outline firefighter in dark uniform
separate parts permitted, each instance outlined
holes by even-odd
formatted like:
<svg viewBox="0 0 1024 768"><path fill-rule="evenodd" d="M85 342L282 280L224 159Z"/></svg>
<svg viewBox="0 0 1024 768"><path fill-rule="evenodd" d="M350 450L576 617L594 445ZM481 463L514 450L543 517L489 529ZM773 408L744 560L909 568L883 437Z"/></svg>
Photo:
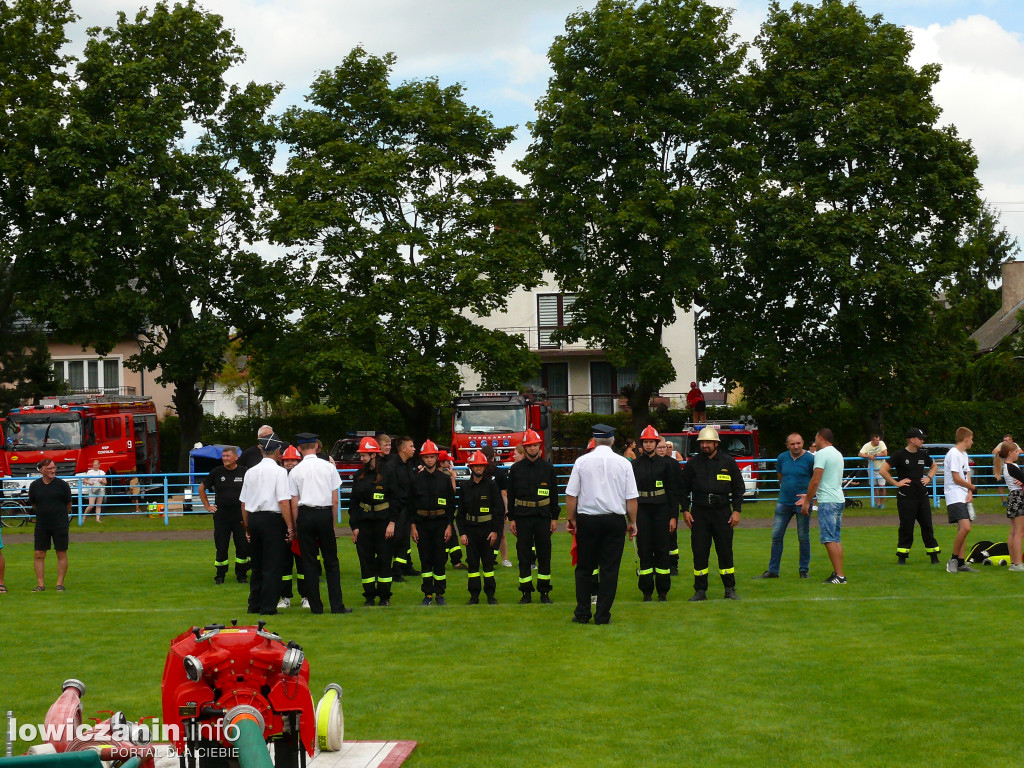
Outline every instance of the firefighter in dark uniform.
<svg viewBox="0 0 1024 768"><path fill-rule="evenodd" d="M537 588L542 603L551 603L551 537L560 514L557 478L553 465L541 457L541 436L533 430L526 430L523 444L526 457L512 466L509 472L507 495L511 533L517 538L516 549L519 568L519 588L522 593L520 604L532 603L533 586L531 564L534 548L536 548L537 574Z"/></svg>
<svg viewBox="0 0 1024 768"><path fill-rule="evenodd" d="M478 604L482 585L489 605L497 604L494 572L495 562L495 548L504 525L504 505L499 487L490 472L490 463L487 456L478 450L472 455L467 463L471 471L471 477L463 482L459 490L457 521L461 542L467 549L469 604Z"/></svg>
<svg viewBox="0 0 1024 768"><path fill-rule="evenodd" d="M937 471L937 466L924 446L925 434L919 428L911 428L906 434L907 445L885 459L879 472L886 482L897 487L897 508L899 520L898 538L896 551L898 564L905 565L913 544L915 521L920 525L923 543L933 565L939 563L940 546L934 534L928 488Z"/></svg>
<svg viewBox="0 0 1024 768"><path fill-rule="evenodd" d="M665 602L671 585L669 552L671 545L671 534L676 528L678 520L678 463L666 456L659 456L656 451L660 434L649 424L640 435L641 453L631 462L638 491L637 542L639 561L638 586L645 602L650 602L656 589L659 601Z"/></svg>
<svg viewBox="0 0 1024 768"><path fill-rule="evenodd" d="M249 543L246 537L239 497L247 467L238 464L239 448L227 446L222 449L222 466L211 471L202 482L199 489L199 495L206 512L213 512L215 550L215 584L223 584L229 565L229 544L233 538L235 551L235 578L240 583L247 583L247 574L250 566ZM215 495L214 504L210 503L206 493L211 489Z"/></svg>
<svg viewBox="0 0 1024 768"><path fill-rule="evenodd" d="M392 458L384 462L384 474L388 476L391 490L399 507L400 516L397 522L393 546L394 555L392 572L393 582L402 583L406 581L406 576L420 575L418 571L413 568L411 556L410 524L415 520L415 508L412 489L412 479L415 474L414 463L415 446L411 437L399 436L393 442Z"/></svg>
<svg viewBox="0 0 1024 768"><path fill-rule="evenodd" d="M427 606L434 602L440 606L445 605L446 577L445 569L447 557L446 543L452 538L456 499L450 475L437 467L439 450L432 441L428 440L419 448L423 469L414 475L412 481L412 493L415 511L411 526L411 538L416 543L420 557L423 598L422 605Z"/></svg>
<svg viewBox="0 0 1024 768"><path fill-rule="evenodd" d="M739 524L741 507L745 486L738 465L732 456L719 450L720 442L717 430L705 426L698 435L697 440L700 453L689 459L683 467L682 475L681 504L686 524L691 530L695 593L689 601L696 602L705 600L708 586L708 564L711 546L714 541L726 599L739 599L736 593L732 546L734 527Z"/></svg>
<svg viewBox="0 0 1024 768"><path fill-rule="evenodd" d="M359 558L365 606L373 606L378 598L380 606L389 606L392 593L392 562L394 537L400 511L390 487L390 478L384 476L379 445L373 437L363 437L356 453L363 464L353 477L349 503L350 527Z"/></svg>

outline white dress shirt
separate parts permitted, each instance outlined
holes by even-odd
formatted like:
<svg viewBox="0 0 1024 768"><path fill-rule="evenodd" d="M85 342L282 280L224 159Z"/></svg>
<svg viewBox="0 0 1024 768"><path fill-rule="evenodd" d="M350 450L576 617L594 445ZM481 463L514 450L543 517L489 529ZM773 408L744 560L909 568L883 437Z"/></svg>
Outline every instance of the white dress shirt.
<svg viewBox="0 0 1024 768"><path fill-rule="evenodd" d="M577 498L577 515L627 514L626 501L639 497L632 466L629 460L613 452L609 446L599 444L593 451L578 458L573 466L565 493Z"/></svg>
<svg viewBox="0 0 1024 768"><path fill-rule="evenodd" d="M269 511L281 513L280 502L290 500L287 471L270 458L264 457L260 463L245 473L239 499L249 513L257 511Z"/></svg>
<svg viewBox="0 0 1024 768"><path fill-rule="evenodd" d="M340 487L340 477L336 468L329 462L319 458L314 454L307 454L291 471L288 476L291 497L297 497L299 506L318 507L331 507L333 502L332 493Z"/></svg>

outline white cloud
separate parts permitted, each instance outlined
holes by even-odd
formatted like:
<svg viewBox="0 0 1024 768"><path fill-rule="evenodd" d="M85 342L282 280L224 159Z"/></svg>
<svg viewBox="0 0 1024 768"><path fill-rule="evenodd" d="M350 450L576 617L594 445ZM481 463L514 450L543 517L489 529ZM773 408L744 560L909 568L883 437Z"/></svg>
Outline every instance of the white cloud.
<svg viewBox="0 0 1024 768"><path fill-rule="evenodd" d="M931 25L926 28L910 27L916 47L910 61L918 67L926 63L937 63L943 66L939 81L934 90L934 98L943 111L940 123L955 125L960 135L970 140L979 158L978 174L983 184L983 196L989 200L1004 203L1024 200L1024 133L1019 129L1024 122L1024 43L1020 35L1006 30L986 16L973 15L946 25ZM1024 215L1012 211L1024 211L1024 204L995 206L1005 210L1002 223L1024 243Z"/></svg>

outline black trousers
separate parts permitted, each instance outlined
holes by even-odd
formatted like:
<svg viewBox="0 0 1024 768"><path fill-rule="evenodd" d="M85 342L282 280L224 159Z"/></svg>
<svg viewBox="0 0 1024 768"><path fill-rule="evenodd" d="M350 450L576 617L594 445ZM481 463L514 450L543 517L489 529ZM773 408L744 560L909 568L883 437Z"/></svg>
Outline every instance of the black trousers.
<svg viewBox="0 0 1024 768"><path fill-rule="evenodd" d="M308 507L299 505L296 528L302 559L302 568L311 614L323 613L324 607L320 593L319 582L321 570L317 557L318 551L322 557L331 612L338 612L344 608L340 579L340 571L333 517L333 510L329 507Z"/></svg>
<svg viewBox="0 0 1024 768"><path fill-rule="evenodd" d="M679 561L678 531L678 528L670 533L670 545L669 552L670 568L677 570Z"/></svg>
<svg viewBox="0 0 1024 768"><path fill-rule="evenodd" d="M519 590L527 595L534 591L531 568L534 557L534 548L536 552L537 574L537 591L541 594L546 594L551 591L551 518L544 516L531 516L516 518L516 550L519 569Z"/></svg>
<svg viewBox="0 0 1024 768"><path fill-rule="evenodd" d="M249 512L250 553L252 570L251 574L248 607L249 613L274 614L280 595L281 580L290 551L287 541L287 526L282 514L265 511Z"/></svg>
<svg viewBox="0 0 1024 768"><path fill-rule="evenodd" d="M233 509L217 509L213 516L214 528L214 538L216 553L215 560L216 576L223 578L228 571L229 561L229 546L233 538L235 553L235 574L237 579L244 579L250 564L249 543L246 539L242 518L241 508Z"/></svg>
<svg viewBox="0 0 1024 768"><path fill-rule="evenodd" d="M624 515L610 514L606 515L578 515L576 536L577 546L577 563L575 571L575 588L577 605L573 615L581 621L591 618L591 597L595 569L599 571L596 609L594 617L596 623L602 624L610 621L610 613L617 589L619 571L625 540L626 520Z"/></svg>
<svg viewBox="0 0 1024 768"><path fill-rule="evenodd" d="M913 544L915 522L920 525L922 540L925 546L925 552L929 554L938 554L941 550L933 531L932 510L927 496L919 499L907 498L897 494L897 508L899 519L898 540L896 552L898 556L907 557Z"/></svg>
<svg viewBox="0 0 1024 768"><path fill-rule="evenodd" d="M453 530L451 538L446 544L446 552L452 566L455 567L461 565L463 558L463 554L458 530L457 526L453 523Z"/></svg>
<svg viewBox="0 0 1024 768"><path fill-rule="evenodd" d="M468 590L471 596L479 596L481 587L488 597L495 596L496 586L494 570L496 560L495 551L487 539L493 530L486 524L467 524L465 532L467 543Z"/></svg>
<svg viewBox="0 0 1024 768"><path fill-rule="evenodd" d="M732 512L727 505L713 508L695 507L691 512L694 519L691 534L691 547L693 556L694 580L694 590L704 591L708 590L708 564L711 546L713 541L718 559L719 571L725 588L734 588L736 584L732 551L733 529L728 522Z"/></svg>
<svg viewBox="0 0 1024 768"><path fill-rule="evenodd" d="M640 505L638 509L637 524L637 544L639 559L638 587L644 595L651 595L656 588L659 595L667 594L671 585L669 553L671 545L671 535L669 529L671 514L667 505Z"/></svg>
<svg viewBox="0 0 1024 768"><path fill-rule="evenodd" d="M296 589L300 597L307 598L301 556L293 552L289 546L288 556L285 561L285 569L282 578L282 583L280 595L282 597L292 598L294 593L293 588L293 580L297 583Z"/></svg>
<svg viewBox="0 0 1024 768"><path fill-rule="evenodd" d="M386 539L386 530L389 524L388 519L366 519L359 523L356 547L360 565L363 595L367 601L378 597L383 600L389 600L392 594L392 562L394 538Z"/></svg>
<svg viewBox="0 0 1024 768"><path fill-rule="evenodd" d="M411 528L410 521L404 516L396 523L395 534L392 541L393 558L393 567L392 572L394 576L408 574L413 568L411 553L411 538L410 534Z"/></svg>
<svg viewBox="0 0 1024 768"><path fill-rule="evenodd" d="M415 522L418 536L417 546L421 564L422 590L426 596L444 595L446 588L446 576L445 569L447 557L444 535L448 525L443 516L430 518L418 516Z"/></svg>

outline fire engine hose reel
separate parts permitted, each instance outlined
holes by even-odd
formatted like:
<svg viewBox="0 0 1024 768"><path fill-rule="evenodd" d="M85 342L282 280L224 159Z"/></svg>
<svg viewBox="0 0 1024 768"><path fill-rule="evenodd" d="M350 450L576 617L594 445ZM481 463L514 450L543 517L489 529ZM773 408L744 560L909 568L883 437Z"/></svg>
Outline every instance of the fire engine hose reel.
<svg viewBox="0 0 1024 768"><path fill-rule="evenodd" d="M343 745L344 737L344 720L341 701L342 693L342 687L334 682L326 686L323 696L316 706L316 724L317 746L320 751L327 752L333 752L340 751Z"/></svg>

